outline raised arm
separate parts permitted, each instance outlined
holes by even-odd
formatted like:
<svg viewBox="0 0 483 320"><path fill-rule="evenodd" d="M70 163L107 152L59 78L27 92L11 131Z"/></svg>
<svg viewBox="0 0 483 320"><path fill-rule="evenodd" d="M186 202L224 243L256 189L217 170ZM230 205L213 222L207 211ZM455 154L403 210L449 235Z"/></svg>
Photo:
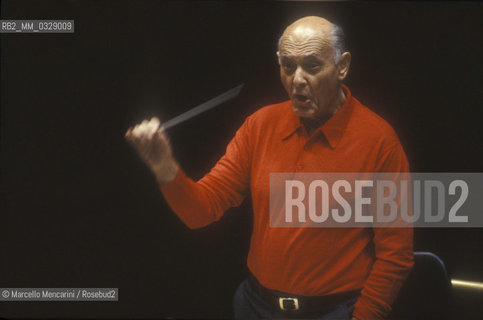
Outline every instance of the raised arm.
<svg viewBox="0 0 483 320"><path fill-rule="evenodd" d="M134 147L140 156L154 174L169 205L186 225L191 228L200 228L218 220L229 207L238 206L242 201L248 192L249 182L249 160L247 143L246 124L242 126L229 144L225 154L207 175L197 182L186 176L174 159L168 139L158 119L153 117L150 121L145 121L127 131L126 138Z"/></svg>

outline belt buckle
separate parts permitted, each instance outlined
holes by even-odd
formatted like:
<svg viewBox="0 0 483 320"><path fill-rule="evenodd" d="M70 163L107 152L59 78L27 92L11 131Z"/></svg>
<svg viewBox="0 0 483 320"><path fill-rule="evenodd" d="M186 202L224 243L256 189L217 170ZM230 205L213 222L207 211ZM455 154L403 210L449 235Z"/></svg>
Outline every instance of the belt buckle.
<svg viewBox="0 0 483 320"><path fill-rule="evenodd" d="M298 298L286 297L280 297L279 300L280 309L284 311L288 311L289 309L288 309L284 306L284 302L287 301L292 301L294 305L294 309L290 309L291 310L299 310L299 303Z"/></svg>

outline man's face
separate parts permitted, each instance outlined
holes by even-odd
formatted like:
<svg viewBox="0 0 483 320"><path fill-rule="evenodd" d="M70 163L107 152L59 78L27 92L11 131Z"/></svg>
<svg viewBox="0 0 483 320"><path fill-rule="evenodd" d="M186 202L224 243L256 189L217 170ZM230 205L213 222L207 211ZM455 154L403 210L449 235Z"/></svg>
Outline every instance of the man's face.
<svg viewBox="0 0 483 320"><path fill-rule="evenodd" d="M306 28L300 30L296 30L283 40L280 49L278 53L280 65L280 73L282 83L292 101L294 114L300 117L317 120L326 117L334 112L337 107L337 102L340 96L340 77L337 66L334 60L334 50L328 34L322 34Z"/></svg>

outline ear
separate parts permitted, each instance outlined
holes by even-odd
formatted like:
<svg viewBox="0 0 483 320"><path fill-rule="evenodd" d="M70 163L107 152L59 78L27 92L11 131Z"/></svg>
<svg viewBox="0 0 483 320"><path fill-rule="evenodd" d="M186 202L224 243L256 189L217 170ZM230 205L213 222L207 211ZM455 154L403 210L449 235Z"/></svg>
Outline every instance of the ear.
<svg viewBox="0 0 483 320"><path fill-rule="evenodd" d="M278 50L276 53L279 65L281 65L280 54L280 53Z"/></svg>
<svg viewBox="0 0 483 320"><path fill-rule="evenodd" d="M338 77L340 81L344 80L346 77L348 73L351 61L351 54L348 52L344 52L341 56L340 60L337 66L338 70Z"/></svg>

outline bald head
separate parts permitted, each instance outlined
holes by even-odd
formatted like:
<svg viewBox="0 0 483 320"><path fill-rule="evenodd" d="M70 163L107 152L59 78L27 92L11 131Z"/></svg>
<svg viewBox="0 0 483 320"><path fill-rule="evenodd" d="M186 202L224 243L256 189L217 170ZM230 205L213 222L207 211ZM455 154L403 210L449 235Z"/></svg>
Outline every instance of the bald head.
<svg viewBox="0 0 483 320"><path fill-rule="evenodd" d="M341 108L346 98L341 82L346 78L349 68L352 54L343 51L342 40L342 31L339 27L327 20L320 17L310 16L296 21L286 28L280 40L277 54L280 67L280 74L282 83L292 101L293 110L296 115L305 121L313 122L317 126L326 121Z"/></svg>
<svg viewBox="0 0 483 320"><path fill-rule="evenodd" d="M294 22L286 28L282 36L279 41L279 52L282 54L287 51L291 52L295 52L308 49L317 52L324 53L328 51L332 51L334 58L334 62L338 63L341 55L345 50L343 42L343 30L338 26L323 18L315 16L309 16L300 19Z"/></svg>

